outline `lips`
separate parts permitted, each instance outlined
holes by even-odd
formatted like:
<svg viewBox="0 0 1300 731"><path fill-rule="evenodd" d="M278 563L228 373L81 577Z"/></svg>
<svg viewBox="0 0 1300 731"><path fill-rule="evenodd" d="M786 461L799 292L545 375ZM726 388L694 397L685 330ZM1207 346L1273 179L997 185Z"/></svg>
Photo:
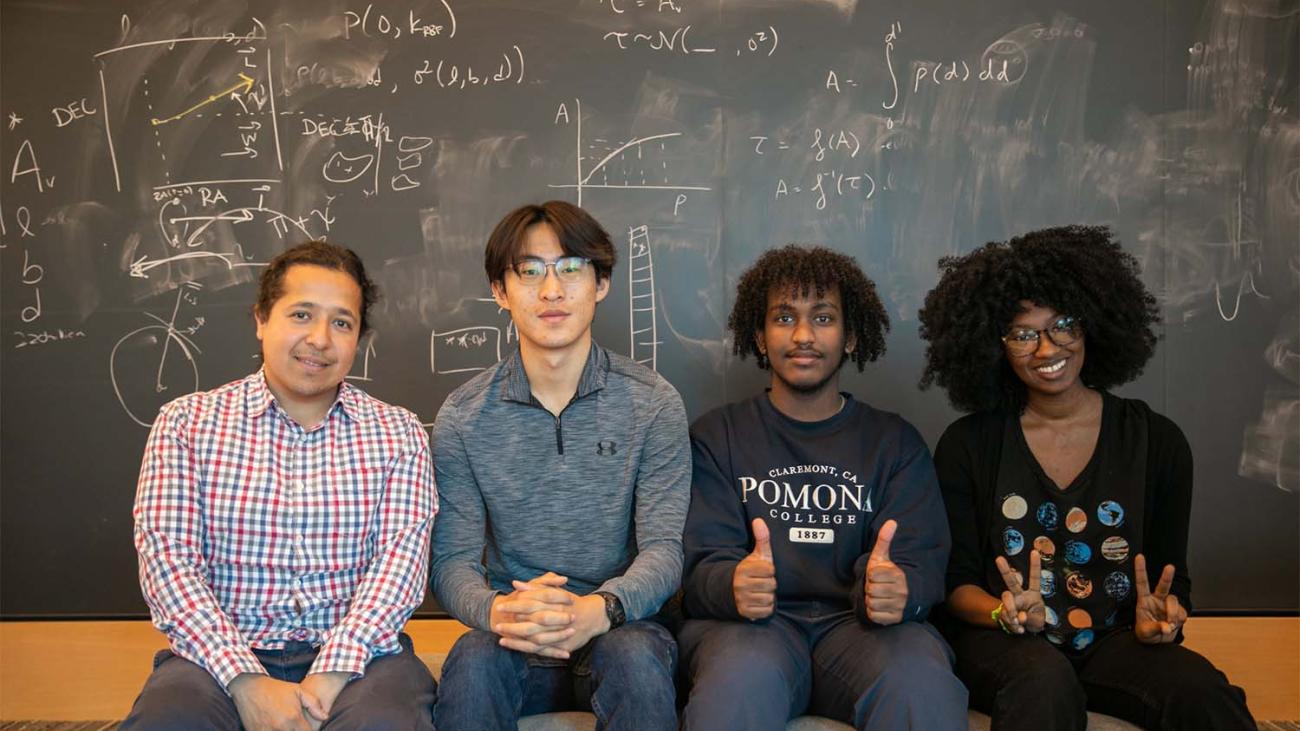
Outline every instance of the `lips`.
<svg viewBox="0 0 1300 731"><path fill-rule="evenodd" d="M1033 371L1041 376L1048 377L1053 377L1064 370L1067 359L1063 358L1033 368Z"/></svg>
<svg viewBox="0 0 1300 731"><path fill-rule="evenodd" d="M332 364L327 360L323 358L312 356L294 355L293 358L308 370L313 371L322 371L326 369Z"/></svg>
<svg viewBox="0 0 1300 731"><path fill-rule="evenodd" d="M569 313L558 310L547 310L539 314L539 319L551 323L560 322L569 316Z"/></svg>
<svg viewBox="0 0 1300 731"><path fill-rule="evenodd" d="M798 364L810 364L815 362L823 357L819 352L813 351L795 351L786 354L786 359Z"/></svg>

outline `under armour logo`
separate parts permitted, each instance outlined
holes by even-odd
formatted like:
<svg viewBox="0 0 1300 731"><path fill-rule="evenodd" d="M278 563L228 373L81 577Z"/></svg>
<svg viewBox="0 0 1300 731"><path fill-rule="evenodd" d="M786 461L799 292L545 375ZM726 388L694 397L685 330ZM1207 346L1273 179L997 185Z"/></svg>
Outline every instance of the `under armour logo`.
<svg viewBox="0 0 1300 731"><path fill-rule="evenodd" d="M608 456L616 454L617 450L617 446L615 442L610 440L602 440L597 442L597 454L603 456Z"/></svg>

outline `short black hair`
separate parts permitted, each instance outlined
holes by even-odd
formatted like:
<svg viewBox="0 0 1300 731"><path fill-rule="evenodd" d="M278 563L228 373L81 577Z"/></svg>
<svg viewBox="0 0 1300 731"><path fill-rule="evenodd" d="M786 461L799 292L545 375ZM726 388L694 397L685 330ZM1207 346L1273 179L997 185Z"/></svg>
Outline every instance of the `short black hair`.
<svg viewBox="0 0 1300 731"><path fill-rule="evenodd" d="M784 290L802 298L813 292L818 298L833 287L839 289L847 337L855 343L851 357L861 372L868 361L874 361L884 353L886 348L884 337L890 326L889 318L873 283L851 257L824 247L791 244L764 253L741 275L734 304L728 320L728 327L733 336L732 350L742 359L753 354L761 368L769 368L768 359L758 348L754 335L765 327L768 295L772 290Z"/></svg>
<svg viewBox="0 0 1300 731"><path fill-rule="evenodd" d="M1137 260L1126 252L1108 227L1078 225L1041 229L1001 242L992 242L965 255L940 259L941 280L927 296L919 314L921 337L928 341L925 369L919 383L922 390L935 383L946 390L952 406L963 411L1002 409L1021 414L1026 402L1026 388L1007 363L1002 340L1023 299L1079 319L1085 332L1086 354L1080 379L1091 388L1109 389L1136 379L1154 353L1157 337L1153 327L1160 321L1157 300L1143 285Z"/></svg>
<svg viewBox="0 0 1300 731"><path fill-rule="evenodd" d="M258 298L254 308L254 314L263 321L267 319L275 303L283 294L284 288L283 284L286 273L294 265L312 265L343 272L351 276L360 288L362 296L359 335L364 335L369 331L368 310L379 298L378 286L368 277L363 263L359 256L349 248L320 240L313 240L296 245L273 258L260 277Z"/></svg>
<svg viewBox="0 0 1300 731"><path fill-rule="evenodd" d="M523 246L527 229L535 224L547 223L555 234L565 255L585 257L592 262L598 281L610 278L616 262L616 252L608 233L590 214L581 208L565 201L552 200L539 204L528 204L511 211L495 226L488 239L484 259L485 271L490 283L504 282L505 272L512 267Z"/></svg>

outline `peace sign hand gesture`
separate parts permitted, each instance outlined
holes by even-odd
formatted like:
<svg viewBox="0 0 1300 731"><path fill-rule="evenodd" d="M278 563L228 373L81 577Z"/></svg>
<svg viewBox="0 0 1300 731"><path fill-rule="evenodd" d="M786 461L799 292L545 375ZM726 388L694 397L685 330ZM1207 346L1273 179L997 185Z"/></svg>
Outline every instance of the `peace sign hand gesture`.
<svg viewBox="0 0 1300 731"><path fill-rule="evenodd" d="M995 559L995 563L1008 589L1001 596L1003 606L1000 618L1010 632L1021 635L1026 631L1036 634L1042 630L1046 619L1046 609L1041 592L1041 556L1037 550L1031 550L1028 584L1026 588L1021 586L1021 577L1013 571L1004 557L999 556Z"/></svg>
<svg viewBox="0 0 1300 731"><path fill-rule="evenodd" d="M1154 591L1151 590L1144 556L1138 553L1134 563L1137 595L1134 631L1139 641L1148 644L1169 643L1174 641L1181 627L1187 619L1187 611L1181 606L1177 597L1169 592L1176 571L1174 565L1165 565Z"/></svg>

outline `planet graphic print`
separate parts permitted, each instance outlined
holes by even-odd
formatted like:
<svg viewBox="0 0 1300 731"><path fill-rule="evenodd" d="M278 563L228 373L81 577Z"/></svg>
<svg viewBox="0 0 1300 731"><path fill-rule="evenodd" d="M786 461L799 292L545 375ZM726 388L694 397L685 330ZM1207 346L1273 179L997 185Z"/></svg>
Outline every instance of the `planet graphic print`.
<svg viewBox="0 0 1300 731"><path fill-rule="evenodd" d="M1077 572L1066 574L1065 580L1067 592L1076 599L1084 599L1091 595L1093 589L1091 580L1084 574Z"/></svg>
<svg viewBox="0 0 1300 731"><path fill-rule="evenodd" d="M1070 626L1080 629L1090 628L1092 625L1092 619L1088 612L1081 608L1076 607L1069 609L1067 615L1067 620Z"/></svg>
<svg viewBox="0 0 1300 731"><path fill-rule="evenodd" d="M1056 592L1056 580L1054 572L1044 568L1040 573L1040 593L1045 598L1051 598Z"/></svg>
<svg viewBox="0 0 1300 731"><path fill-rule="evenodd" d="M1050 502L1046 502L1039 506L1036 513L1036 518L1039 523L1045 530L1052 531L1057 529L1059 519L1056 505Z"/></svg>
<svg viewBox="0 0 1300 731"><path fill-rule="evenodd" d="M1072 509L1066 514L1065 523L1067 530L1073 533L1079 533L1085 529L1088 521L1086 512L1077 507Z"/></svg>
<svg viewBox="0 0 1300 731"><path fill-rule="evenodd" d="M1101 502L1097 509L1098 520L1104 525L1111 527L1118 527L1124 522L1125 511L1119 503L1111 500Z"/></svg>
<svg viewBox="0 0 1300 731"><path fill-rule="evenodd" d="M1131 589L1131 582L1127 574L1119 571L1115 571L1107 575L1103 583L1104 589L1109 597L1117 601L1121 601L1127 597Z"/></svg>
<svg viewBox="0 0 1300 731"><path fill-rule="evenodd" d="M1129 545L1126 539L1121 536L1112 536L1105 539L1101 545L1101 550L1102 556L1106 559L1117 563L1126 560L1129 554Z"/></svg>
<svg viewBox="0 0 1300 731"><path fill-rule="evenodd" d="M1055 627L1059 627L1059 618L1055 610L1049 606L1045 606L1045 622L1048 626Z"/></svg>
<svg viewBox="0 0 1300 731"><path fill-rule="evenodd" d="M1003 499L1002 506L1002 513L1007 519L1016 520L1023 518L1028 513L1028 505L1025 499L1015 494L1010 494Z"/></svg>
<svg viewBox="0 0 1300 731"><path fill-rule="evenodd" d="M1087 544L1080 541L1068 541L1065 545L1064 555L1067 562L1074 565L1085 565L1091 560L1092 554L1091 548Z"/></svg>
<svg viewBox="0 0 1300 731"><path fill-rule="evenodd" d="M1092 644L1095 636L1093 630L1087 629L1079 632L1074 636L1071 642L1071 646L1077 651L1082 651Z"/></svg>
<svg viewBox="0 0 1300 731"><path fill-rule="evenodd" d="M1004 552L1009 556L1014 556L1020 553L1024 547L1024 537L1018 530L1008 527L1003 532Z"/></svg>
<svg viewBox="0 0 1300 731"><path fill-rule="evenodd" d="M1039 552L1041 563L1045 565L1052 565L1056 550L1054 542L1049 538L1045 536L1038 536L1034 541L1033 548Z"/></svg>

